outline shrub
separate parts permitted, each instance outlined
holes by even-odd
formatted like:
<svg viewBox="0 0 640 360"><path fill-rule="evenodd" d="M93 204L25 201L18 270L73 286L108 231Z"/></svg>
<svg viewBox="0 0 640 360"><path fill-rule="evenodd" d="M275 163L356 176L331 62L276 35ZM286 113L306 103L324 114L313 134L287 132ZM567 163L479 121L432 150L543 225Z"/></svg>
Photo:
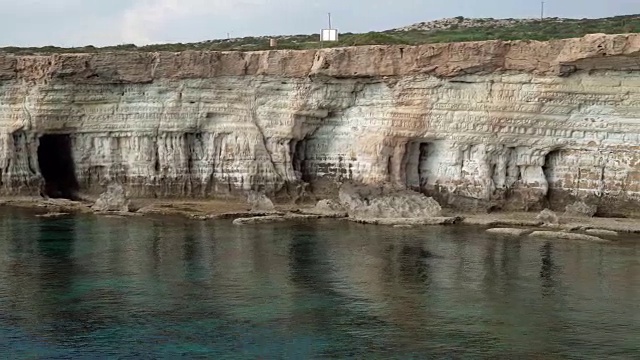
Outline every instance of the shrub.
<svg viewBox="0 0 640 360"><path fill-rule="evenodd" d="M347 32L340 35L339 42L318 42L319 34L283 36L274 36L278 41L277 49L310 49L326 47L391 44L414 45L418 44L498 39L505 40L545 40L584 36L590 33L640 33L640 14L601 19L560 19L548 18L543 21L516 22L508 26L497 26L491 22L493 19L478 22L479 26L467 27L461 22L466 19L462 16L455 17L459 24L453 24L449 29L428 31L417 30L403 31L390 30L357 34ZM134 44L123 44L98 48L90 45L76 48L63 48L52 46L33 48L8 47L0 48L0 52L19 54L44 54L68 52L137 51L170 51L174 52L192 49L202 50L241 51L270 49L267 37L249 37L235 39L227 39L209 40L197 43L155 44L138 47Z"/></svg>

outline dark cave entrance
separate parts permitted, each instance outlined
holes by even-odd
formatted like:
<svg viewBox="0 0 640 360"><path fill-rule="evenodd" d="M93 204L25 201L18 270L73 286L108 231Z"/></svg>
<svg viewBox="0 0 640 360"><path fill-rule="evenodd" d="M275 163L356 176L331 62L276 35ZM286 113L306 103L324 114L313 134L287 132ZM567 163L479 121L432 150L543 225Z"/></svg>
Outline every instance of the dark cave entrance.
<svg viewBox="0 0 640 360"><path fill-rule="evenodd" d="M48 134L40 137L37 153L38 157L38 164L44 179L45 183L43 194L52 198L64 198L73 200L77 199L77 193L79 189L79 185L75 175L75 168L73 160L71 138L69 134Z"/></svg>
<svg viewBox="0 0 640 360"><path fill-rule="evenodd" d="M428 163L430 159L430 143L420 143L419 148L419 162L418 166L419 186L420 191L425 191L427 184L428 177L429 173L429 165Z"/></svg>
<svg viewBox="0 0 640 360"><path fill-rule="evenodd" d="M544 164L542 167L542 171L549 187L549 192L555 187L555 183L558 179L557 180L556 168L560 159L561 154L559 150L554 150L547 154L544 158Z"/></svg>
<svg viewBox="0 0 640 360"><path fill-rule="evenodd" d="M548 190L546 196L547 200L550 200L553 196L557 186L558 176L556 169L558 165L561 160L561 153L559 150L555 150L548 153L545 157L545 161L543 167L542 167L545 178L547 182Z"/></svg>
<svg viewBox="0 0 640 360"><path fill-rule="evenodd" d="M408 188L419 192L423 192L426 190L427 182L431 167L430 160L431 162L432 143L416 141L407 144L403 166L406 172L406 184Z"/></svg>
<svg viewBox="0 0 640 360"><path fill-rule="evenodd" d="M290 149L292 160L292 164L295 175L296 173L296 178L304 182L309 182L310 180L309 172L307 168L307 140L305 137L303 140L297 141L291 141L290 145Z"/></svg>

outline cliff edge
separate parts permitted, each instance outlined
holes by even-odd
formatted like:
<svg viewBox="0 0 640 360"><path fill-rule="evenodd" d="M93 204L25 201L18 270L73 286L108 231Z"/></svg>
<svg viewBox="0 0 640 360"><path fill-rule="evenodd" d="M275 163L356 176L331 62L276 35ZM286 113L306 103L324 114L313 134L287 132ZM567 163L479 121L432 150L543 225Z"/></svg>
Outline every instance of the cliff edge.
<svg viewBox="0 0 640 360"><path fill-rule="evenodd" d="M203 197L238 196L252 189L294 198L303 188L320 196L335 195L335 185L347 181L376 185L387 184L416 190L435 197L444 205L467 208L537 209L546 206L561 208L578 200L597 205L600 215L633 215L639 200L637 150L640 139L640 35L595 35L555 41L495 41L407 46L374 46L295 51L144 53L130 52L36 56L0 55L0 194L45 194L68 197L75 192L97 193L111 182L121 182L132 196L159 197L183 196Z"/></svg>

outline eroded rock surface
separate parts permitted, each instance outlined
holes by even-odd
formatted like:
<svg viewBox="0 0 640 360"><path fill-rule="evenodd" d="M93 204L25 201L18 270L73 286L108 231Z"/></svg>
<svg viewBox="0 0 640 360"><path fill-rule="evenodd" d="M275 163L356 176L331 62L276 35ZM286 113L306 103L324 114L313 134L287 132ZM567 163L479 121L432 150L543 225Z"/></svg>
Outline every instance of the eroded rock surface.
<svg viewBox="0 0 640 360"><path fill-rule="evenodd" d="M252 191L248 193L247 200L251 208L251 211L258 212L268 212L275 211L275 207L273 203L264 193Z"/></svg>
<svg viewBox="0 0 640 360"><path fill-rule="evenodd" d="M124 187L121 184L113 183L108 185L106 191L101 194L92 207L92 210L98 212L129 212L129 205L130 203L127 197Z"/></svg>
<svg viewBox="0 0 640 360"><path fill-rule="evenodd" d="M566 206L564 215L568 216L581 217L593 217L597 212L597 206L593 205L588 205L580 200Z"/></svg>
<svg viewBox="0 0 640 360"><path fill-rule="evenodd" d="M361 186L349 184L344 184L340 189L339 194L339 198L342 205L351 217L358 218L380 219L381 218L421 218L436 217L441 215L442 208L434 199L413 191L388 189L383 187Z"/></svg>
<svg viewBox="0 0 640 360"><path fill-rule="evenodd" d="M326 216L337 217L344 217L348 215L348 214L344 207L339 203L333 200L329 199L324 199L317 202L317 204L313 208L309 209L304 209L303 212L313 214L317 214Z"/></svg>
<svg viewBox="0 0 640 360"><path fill-rule="evenodd" d="M65 190L74 183L82 193L99 194L107 183L119 181L132 197L242 197L251 189L263 189L270 198L308 182L310 191L336 194L332 184L348 181L376 186L386 183L424 193L444 205L466 209L540 210L547 207L559 212L579 198L596 205L603 216L635 213L640 201L640 117L640 35L593 35L582 38L550 41L494 41L413 46L374 46L298 51L145 53L141 52L28 56L0 54L0 195L38 195L43 176L39 169L39 149L45 135L59 137L58 146L67 147L74 166L59 167L71 173L44 180L54 188Z"/></svg>
<svg viewBox="0 0 640 360"><path fill-rule="evenodd" d="M549 226L550 225L558 225L559 223L559 219L557 215L552 211L548 209L545 209L539 213L536 218L536 220L540 221L545 225Z"/></svg>

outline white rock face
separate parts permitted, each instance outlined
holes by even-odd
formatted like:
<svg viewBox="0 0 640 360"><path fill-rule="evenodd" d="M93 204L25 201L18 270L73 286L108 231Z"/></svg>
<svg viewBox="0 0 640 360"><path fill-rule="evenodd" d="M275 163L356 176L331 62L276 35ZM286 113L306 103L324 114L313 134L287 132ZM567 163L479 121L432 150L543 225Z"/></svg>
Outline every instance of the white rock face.
<svg viewBox="0 0 640 360"><path fill-rule="evenodd" d="M597 205L602 215L632 213L640 199L640 70L640 48L640 35L596 36L551 42L496 42L427 45L415 47L381 46L305 51L273 51L249 53L217 53L213 52L96 54L15 57L0 54L0 194L37 194L43 181L38 150L40 136L67 134L71 140L70 151L81 192L98 193L104 184L120 181L132 197L212 197L232 195L242 197L252 189L272 196L290 192L301 182L310 183L309 191L336 195L337 183L347 181L372 185L389 184L422 192L444 205L463 208L562 209L580 198ZM42 149L49 154L58 150Z"/></svg>

